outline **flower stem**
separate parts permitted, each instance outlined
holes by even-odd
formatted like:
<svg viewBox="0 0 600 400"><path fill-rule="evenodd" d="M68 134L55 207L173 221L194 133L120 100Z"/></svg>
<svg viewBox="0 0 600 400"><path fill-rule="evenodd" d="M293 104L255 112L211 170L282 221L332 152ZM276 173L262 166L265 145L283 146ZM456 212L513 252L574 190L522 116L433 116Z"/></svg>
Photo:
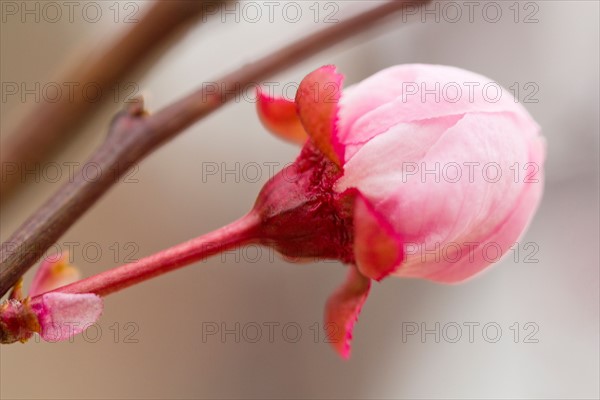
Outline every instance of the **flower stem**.
<svg viewBox="0 0 600 400"><path fill-rule="evenodd" d="M102 296L115 292L190 264L221 252L230 249L249 243L257 239L257 234L260 223L260 218L256 213L252 212L237 221L204 235L164 250L133 263L123 265L96 275L56 289L52 292L71 293L92 293Z"/></svg>

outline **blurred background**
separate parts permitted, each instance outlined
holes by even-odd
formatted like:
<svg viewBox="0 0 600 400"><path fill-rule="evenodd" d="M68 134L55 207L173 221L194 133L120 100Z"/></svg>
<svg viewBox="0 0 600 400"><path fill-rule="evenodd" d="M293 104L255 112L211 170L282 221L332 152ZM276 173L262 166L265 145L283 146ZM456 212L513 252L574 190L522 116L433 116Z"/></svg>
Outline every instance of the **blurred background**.
<svg viewBox="0 0 600 400"><path fill-rule="evenodd" d="M599 394L599 241L598 224L599 72L599 2L588 1L477 2L470 16L468 2L435 2L403 23L401 13L364 35L354 37L271 78L282 88L323 64L336 64L352 84L386 67L403 63L433 63L453 65L483 74L509 88L518 88L517 96L541 126L548 143L545 197L530 227L513 252L478 277L460 285L446 286L418 280L388 279L374 287L356 327L352 358L344 363L329 347L321 331L324 302L346 275L340 263L289 264L267 249L249 247L204 261L106 298L104 314L98 324L69 343L45 343L33 338L29 343L1 346L0 398L9 399L176 398L597 398ZM259 123L251 98L240 97L172 140L141 163L68 231L53 250L71 248L71 260L88 276L157 251L222 226L244 214L269 176L296 157L298 149L271 136ZM271 20L265 2L250 2L264 14L257 20L253 10L230 6L231 14L219 14L186 30L145 73L128 77L136 94L143 94L149 111L157 110L203 84L292 40L379 2L339 1L325 2L278 2ZM71 22L66 14L57 22L3 12L1 28L1 81L33 86L51 82L70 60L93 52L127 30L125 15L141 15L152 3L142 2L96 2L102 13L97 22L89 22L76 11ZM1 206L0 237L3 241L68 178L68 166L83 162L102 141L111 117L119 110L129 89L106 103L49 162L59 165L60 179L42 163L37 178ZM25 114L33 101L3 94L0 120L3 140Z"/></svg>

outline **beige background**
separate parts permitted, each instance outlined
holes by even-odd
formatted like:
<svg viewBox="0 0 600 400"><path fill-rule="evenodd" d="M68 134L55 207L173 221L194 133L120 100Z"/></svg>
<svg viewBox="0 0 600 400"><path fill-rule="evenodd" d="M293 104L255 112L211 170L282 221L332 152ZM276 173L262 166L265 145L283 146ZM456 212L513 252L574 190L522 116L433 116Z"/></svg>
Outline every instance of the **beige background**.
<svg viewBox="0 0 600 400"><path fill-rule="evenodd" d="M344 269L336 263L288 264L265 250L257 255L255 248L203 262L107 298L98 330L76 338L74 343L31 343L1 347L1 398L433 398L474 397L597 398L599 394L598 156L599 62L598 1L543 1L518 4L520 22L515 24L510 2L502 2L503 18L497 23L489 23L480 14L485 2L475 11L473 24L465 14L456 24L440 7L440 23L431 14L402 27L398 18L377 29L378 34L352 39L273 78L274 83L298 82L306 73L323 64L335 62L351 84L385 67L406 62L444 63L474 70L508 86L533 82L539 87L538 102L525 105L542 127L548 141L547 180L544 201L522 243L516 263L511 255L477 278L460 286L444 286L422 281L391 279L375 286L355 330L354 355L348 363L338 359L321 337L315 342L311 328L320 323L325 299L344 277ZM246 213L268 175L268 163L275 162L280 167L293 159L299 150L268 135L258 122L253 103L240 99L198 123L144 161L132 177L138 182L124 182L112 189L60 241L78 243L72 259L88 276L122 263L130 251L136 259L218 227ZM149 110L156 110L205 82L315 28L309 2L300 2L304 15L299 23L286 22L278 12L272 21L250 22L243 14L238 23L230 16L226 25L218 19L191 28L142 78L133 78L146 98ZM74 23L24 22L11 17L1 24L1 78L3 82L49 83L71 56L93 51L127 26L112 20L111 2L99 2L106 17L92 24L76 16ZM42 180L29 186L1 210L0 239L6 240L22 221L60 185ZM102 139L107 124L120 105L111 100L54 161L82 163ZM460 324L463 337L455 344L441 336L438 344L430 334L423 344L417 335L402 341L403 323ZM1 105L2 137L29 106L12 97ZM239 163L241 176L238 183L233 175L202 178L203 162L223 163L230 169ZM237 344L233 335L202 338L208 323L233 329L239 322L242 339ZM480 329L485 323L496 323L503 331L498 343L487 343ZM338 1L337 18L374 2ZM538 245L537 263L525 263L526 243ZM292 343L294 329L282 332L284 324L295 324L303 329L297 343ZM538 343L524 343L524 336L536 326ZM466 323L480 323L470 344ZM537 6L537 24L521 22ZM269 343L267 323L277 323L273 343ZM250 343L256 332L254 323L263 327L259 343ZM260 166L261 179L253 183L255 163ZM519 322L518 344L510 326ZM139 1L140 15L149 3ZM96 247L103 255L94 261Z"/></svg>

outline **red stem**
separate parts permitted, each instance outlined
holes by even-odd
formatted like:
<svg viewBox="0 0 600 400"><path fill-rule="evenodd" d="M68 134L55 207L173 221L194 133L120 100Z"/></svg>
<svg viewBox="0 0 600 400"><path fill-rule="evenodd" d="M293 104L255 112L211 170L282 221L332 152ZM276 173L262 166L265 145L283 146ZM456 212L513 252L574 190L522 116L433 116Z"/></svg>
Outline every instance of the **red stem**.
<svg viewBox="0 0 600 400"><path fill-rule="evenodd" d="M204 235L164 250L133 263L123 265L88 278L83 279L72 284L55 289L53 292L72 293L92 293L102 296L115 292L190 264L229 249L237 247L255 240L260 222L259 218L255 213L251 212L237 221Z"/></svg>

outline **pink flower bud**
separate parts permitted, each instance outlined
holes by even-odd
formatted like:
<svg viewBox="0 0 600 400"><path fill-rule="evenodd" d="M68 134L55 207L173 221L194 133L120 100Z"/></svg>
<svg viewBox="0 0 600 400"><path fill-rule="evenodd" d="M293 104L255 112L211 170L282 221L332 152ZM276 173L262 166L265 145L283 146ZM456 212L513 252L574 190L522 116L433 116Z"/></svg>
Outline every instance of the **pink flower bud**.
<svg viewBox="0 0 600 400"><path fill-rule="evenodd" d="M404 240L406 258L395 274L401 276L418 277L445 282L461 281L480 271L510 249L527 226L540 199L542 191L544 144L537 125L521 104L517 103L509 92L490 80L474 73L451 67L430 65L401 65L384 70L344 92L340 106L339 137L345 147L344 176L334 185L337 192L351 187L359 189L387 220Z"/></svg>
<svg viewBox="0 0 600 400"><path fill-rule="evenodd" d="M258 112L266 127L286 140L299 141L299 126L303 126L307 140L297 161L266 184L255 205L255 210L262 218L261 242L275 247L284 254L295 257L317 256L338 259L353 265L347 281L329 300L326 311L326 322L334 324L337 329L335 346L342 356L348 357L351 330L369 290L368 278L379 280L392 273L399 276L424 278L441 282L457 282L474 275L506 253L523 232L533 215L542 194L544 146L538 126L524 108L504 89L494 82L479 75L453 67L426 65L402 65L387 69L342 92L343 76L335 72L335 66L325 66L308 75L300 84L295 102L259 95Z"/></svg>

